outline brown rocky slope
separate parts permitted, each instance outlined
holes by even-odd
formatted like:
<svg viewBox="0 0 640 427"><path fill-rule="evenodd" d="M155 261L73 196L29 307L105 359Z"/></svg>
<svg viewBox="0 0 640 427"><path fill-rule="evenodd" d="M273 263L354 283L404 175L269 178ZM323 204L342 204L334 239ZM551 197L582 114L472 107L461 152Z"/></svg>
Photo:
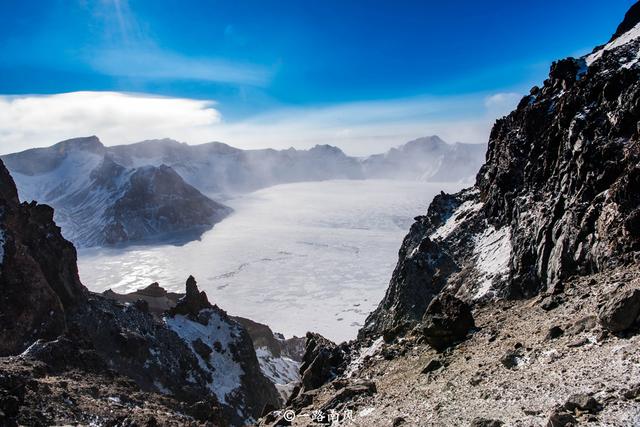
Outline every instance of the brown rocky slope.
<svg viewBox="0 0 640 427"><path fill-rule="evenodd" d="M260 416L265 406L279 407L281 398L273 383L262 373L250 336L245 328L209 302L204 292L199 292L193 277L187 281L187 293L161 316L153 315L144 301L124 304L88 291L79 281L76 263L76 252L72 244L65 240L53 220L53 209L45 205L19 203L15 185L4 165L0 162L0 369L0 425L65 425L70 424L121 425L244 425Z"/></svg>

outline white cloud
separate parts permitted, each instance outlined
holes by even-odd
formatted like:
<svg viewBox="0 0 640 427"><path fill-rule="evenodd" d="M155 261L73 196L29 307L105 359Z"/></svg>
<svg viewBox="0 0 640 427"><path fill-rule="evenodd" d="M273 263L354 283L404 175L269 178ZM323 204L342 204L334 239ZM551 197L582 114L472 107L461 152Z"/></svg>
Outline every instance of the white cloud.
<svg viewBox="0 0 640 427"><path fill-rule="evenodd" d="M489 112L497 116L502 116L507 114L515 108L523 96L522 94L513 92L502 92L485 97L485 105Z"/></svg>
<svg viewBox="0 0 640 427"><path fill-rule="evenodd" d="M425 135L438 134L445 140L478 143L485 143L494 120L515 97L501 94L494 96L476 95L442 98L422 97L393 100L348 103L309 108L283 108L236 122L224 122L214 101L159 97L113 92L73 92L53 95L0 96L0 153L6 154L37 146L48 146L65 139L95 134L107 145L124 144L142 140L167 137L194 144L212 141L222 141L241 148L287 148L291 146L302 148L325 143L339 146L348 154L361 155L384 151L391 147Z"/></svg>
<svg viewBox="0 0 640 427"><path fill-rule="evenodd" d="M221 117L213 102L188 99L154 97L114 92L73 92L61 94L38 96L0 96L0 152L4 153L13 152L36 146L48 146L58 141L74 137L95 134L105 141L115 144L146 138L152 134L156 135L173 134L178 130L207 128L220 122Z"/></svg>

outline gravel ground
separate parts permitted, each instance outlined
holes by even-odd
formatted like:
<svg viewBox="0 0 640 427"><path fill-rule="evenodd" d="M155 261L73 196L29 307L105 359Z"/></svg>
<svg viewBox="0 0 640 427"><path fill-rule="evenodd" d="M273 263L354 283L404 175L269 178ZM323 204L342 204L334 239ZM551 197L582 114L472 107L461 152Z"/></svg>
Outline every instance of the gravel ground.
<svg viewBox="0 0 640 427"><path fill-rule="evenodd" d="M602 409L592 414L577 411L574 415L579 423L597 426L627 426L640 425L640 402L624 395L626 391L640 385L640 335L615 336L605 333L597 322L598 305L613 293L631 287L640 288L640 269L634 267L566 281L564 292L556 297L561 302L554 309L551 296L522 301L493 302L476 309L474 313L477 329L468 340L440 355L418 340L410 338L401 343L381 346L352 376L351 382L369 378L375 382L378 391L372 396L358 395L338 410L343 416L351 409L353 419L342 420L335 425L379 426L469 426L476 417L499 420L508 426L544 426L554 408L564 404L570 395L581 392L591 395L601 404ZM301 412L292 425L312 425L309 415L336 394L336 381L320 389L312 405ZM444 366L431 373L420 373L434 357ZM562 335L554 339L546 337L553 326L563 329ZM394 350L405 354L387 360Z"/></svg>

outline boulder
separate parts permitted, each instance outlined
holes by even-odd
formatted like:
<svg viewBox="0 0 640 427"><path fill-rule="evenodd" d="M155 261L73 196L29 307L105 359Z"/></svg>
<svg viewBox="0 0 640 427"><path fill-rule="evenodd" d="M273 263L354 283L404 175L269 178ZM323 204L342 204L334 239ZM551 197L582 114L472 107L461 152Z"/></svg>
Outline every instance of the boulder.
<svg viewBox="0 0 640 427"><path fill-rule="evenodd" d="M450 294L446 293L437 296L429 305L426 311L420 328L425 339L429 345L438 351L441 351L464 339L469 331L475 326L470 306L461 300Z"/></svg>
<svg viewBox="0 0 640 427"><path fill-rule="evenodd" d="M598 317L601 324L605 329L615 333L622 332L632 327L637 320L640 313L640 289L635 288L619 292L612 296L599 310Z"/></svg>
<svg viewBox="0 0 640 427"><path fill-rule="evenodd" d="M561 409L555 409L550 415L547 422L546 427L569 427L578 426L577 421L573 415Z"/></svg>
<svg viewBox="0 0 640 427"><path fill-rule="evenodd" d="M326 412L337 407L342 404L352 400L356 397L361 396L370 396L377 392L377 389L375 383L371 381L361 381L355 384L350 385L341 389L321 407L322 412Z"/></svg>
<svg viewBox="0 0 640 427"><path fill-rule="evenodd" d="M443 366L441 361L437 359L431 359L422 370L421 373L424 374L430 373L435 371L439 369Z"/></svg>
<svg viewBox="0 0 640 427"><path fill-rule="evenodd" d="M573 412L576 410L583 412L595 413L602 407L597 400L593 397L587 394L581 393L570 395L563 407L568 411Z"/></svg>
<svg viewBox="0 0 640 427"><path fill-rule="evenodd" d="M551 340L556 339L563 335L564 331L561 327L557 326L552 326L549 330L545 338L547 340Z"/></svg>
<svg viewBox="0 0 640 427"><path fill-rule="evenodd" d="M504 425L503 421L492 419L490 419L478 417L478 418L473 419L470 425L470 427L500 427Z"/></svg>

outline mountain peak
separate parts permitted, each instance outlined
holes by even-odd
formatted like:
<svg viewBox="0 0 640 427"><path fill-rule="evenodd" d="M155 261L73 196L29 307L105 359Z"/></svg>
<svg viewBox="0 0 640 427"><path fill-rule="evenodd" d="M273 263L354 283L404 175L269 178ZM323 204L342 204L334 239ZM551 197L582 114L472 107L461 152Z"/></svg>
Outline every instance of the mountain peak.
<svg viewBox="0 0 640 427"><path fill-rule="evenodd" d="M635 4L631 6L629 10L627 11L623 20L619 25L609 41L611 42L632 29L640 22L640 2L636 2Z"/></svg>
<svg viewBox="0 0 640 427"><path fill-rule="evenodd" d="M344 155L344 152L338 147L327 144L318 144L308 150L310 151L308 152L319 153L323 153L339 155Z"/></svg>
<svg viewBox="0 0 640 427"><path fill-rule="evenodd" d="M406 143L397 148L402 151L425 150L423 149L432 150L442 147L448 144L437 135L432 135L413 140Z"/></svg>
<svg viewBox="0 0 640 427"><path fill-rule="evenodd" d="M106 148L105 147L97 136L93 135L91 136L74 138L62 141L54 145L52 148L63 154L69 151L73 151L77 150L86 151L98 154L104 154Z"/></svg>

